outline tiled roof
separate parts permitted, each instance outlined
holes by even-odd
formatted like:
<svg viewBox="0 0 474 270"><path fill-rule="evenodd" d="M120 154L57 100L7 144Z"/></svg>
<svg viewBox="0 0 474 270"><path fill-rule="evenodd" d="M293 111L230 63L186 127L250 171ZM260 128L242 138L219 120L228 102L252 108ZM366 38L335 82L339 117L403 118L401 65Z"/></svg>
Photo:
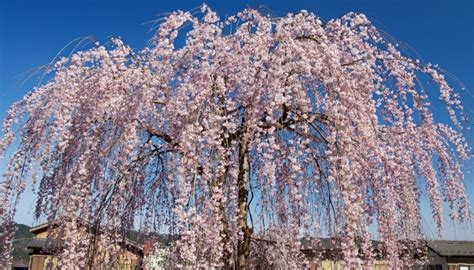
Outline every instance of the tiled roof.
<svg viewBox="0 0 474 270"><path fill-rule="evenodd" d="M31 229L28 230L32 233L34 233L41 230L46 229L47 229L49 225L46 223L42 224L29 228Z"/></svg>
<svg viewBox="0 0 474 270"><path fill-rule="evenodd" d="M25 239L27 248L34 249L42 249L46 251L58 250L62 248L63 246L63 241L55 239L43 238L34 238L30 239ZM122 242L119 244L131 252L139 254L143 252L141 246L133 242L126 239Z"/></svg>
<svg viewBox="0 0 474 270"><path fill-rule="evenodd" d="M61 248L62 244L62 241L47 238L43 239L39 238L32 238L34 239L29 239L27 244L29 248L43 248L54 249ZM141 245L127 238L119 242L119 244L133 252L139 253L143 253ZM34 227L30 228L30 232L36 234L41 231L46 231L51 226L47 222ZM58 226L55 222L52 226Z"/></svg>
<svg viewBox="0 0 474 270"><path fill-rule="evenodd" d="M62 246L62 241L52 239L40 238L33 238L31 239L25 239L26 244L27 248L32 249L39 249L48 252L54 251L60 249Z"/></svg>
<svg viewBox="0 0 474 270"><path fill-rule="evenodd" d="M431 240L433 241L428 241L428 245L430 248L441 256L474 256L474 241L465 241L443 240Z"/></svg>
<svg viewBox="0 0 474 270"><path fill-rule="evenodd" d="M331 250L340 249L340 243L337 243L341 241L342 240L327 238L322 238L316 239L312 238L308 239L304 237L301 241L302 249L305 250L314 249L314 248L318 249L320 248L326 250ZM381 249L383 244L379 241L373 240L371 240L372 246L372 248L377 249ZM362 245L361 241L357 241L356 240L357 244ZM315 245L314 241L318 242L319 243Z"/></svg>

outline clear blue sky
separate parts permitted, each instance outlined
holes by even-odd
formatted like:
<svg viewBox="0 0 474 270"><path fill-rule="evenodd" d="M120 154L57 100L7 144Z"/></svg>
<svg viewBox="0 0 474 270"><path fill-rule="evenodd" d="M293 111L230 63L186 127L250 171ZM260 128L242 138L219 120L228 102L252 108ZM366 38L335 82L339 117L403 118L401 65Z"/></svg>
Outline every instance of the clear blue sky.
<svg viewBox="0 0 474 270"><path fill-rule="evenodd" d="M187 0L183 1L147 0L126 1L122 0L1 0L0 5L0 119L4 118L6 110L10 104L19 99L37 82L38 74L25 83L25 79L31 70L49 62L65 45L77 37L92 36L103 43L109 36L119 36L134 48L141 49L152 36L148 32L150 25L144 23L154 19L156 15L178 9L188 10L200 5L203 1ZM474 1L468 0L435 1L431 0L388 0L384 1L374 0L338 0L244 1L220 0L222 1L204 1L223 17L237 12L246 7L257 8L264 6L279 15L304 9L314 12L327 21L350 11L365 13L374 24L412 47L426 61L438 64L458 77L470 91L474 92ZM17 222L32 224L33 196L29 190L23 197L17 216ZM474 239L474 226L455 226L447 222L446 238L455 239ZM474 173L469 173L469 168L474 169L471 161L466 167L466 188L468 189L470 201L474 204ZM423 206L423 211L425 230L428 236L434 237L435 230L432 226L431 214ZM462 95L466 104L474 109L474 98L465 91ZM4 162L0 162L0 173L4 167Z"/></svg>

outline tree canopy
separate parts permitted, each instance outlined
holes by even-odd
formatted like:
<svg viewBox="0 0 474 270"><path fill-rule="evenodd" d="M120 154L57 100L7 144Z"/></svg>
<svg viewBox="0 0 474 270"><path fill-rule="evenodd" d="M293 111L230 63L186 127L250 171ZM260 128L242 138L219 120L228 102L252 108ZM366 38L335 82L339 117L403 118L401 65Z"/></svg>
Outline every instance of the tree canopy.
<svg viewBox="0 0 474 270"><path fill-rule="evenodd" d="M340 246L346 267L370 266L375 258L371 241L376 236L383 244L387 259L393 268L413 264L413 254L403 252L424 237L421 227L420 194L426 191L439 232L443 230L443 199L449 203L450 218L464 222L471 217L464 187L461 161L470 159L468 146L463 136L463 109L459 94L450 86L439 68L412 58L373 26L363 14L350 13L325 23L307 10L277 18L249 9L222 20L206 6L199 12L174 12L163 18L148 46L137 52L115 37L109 44L95 46L59 60L49 69L52 79L36 88L11 107L4 122L4 135L0 142L0 153L15 147L0 187L0 225L7 230L1 236L0 244L11 247L15 207L28 181L37 189L36 215L58 225L57 237L64 240L65 246L59 255L59 266L68 269L91 266L99 262L86 259L98 244L107 248L102 263L113 264L118 251L116 243L138 222L144 232L166 232L176 237L172 244L171 260L182 268L201 266L250 267L258 256L273 266L292 268L307 264L310 259L301 252L305 241L317 252L319 237L333 237ZM433 97L443 100L451 123L441 123L434 118L430 101ZM78 239L75 234L94 227L95 236ZM5 262L9 260L8 247L2 257ZM424 87L430 81L437 86Z"/></svg>

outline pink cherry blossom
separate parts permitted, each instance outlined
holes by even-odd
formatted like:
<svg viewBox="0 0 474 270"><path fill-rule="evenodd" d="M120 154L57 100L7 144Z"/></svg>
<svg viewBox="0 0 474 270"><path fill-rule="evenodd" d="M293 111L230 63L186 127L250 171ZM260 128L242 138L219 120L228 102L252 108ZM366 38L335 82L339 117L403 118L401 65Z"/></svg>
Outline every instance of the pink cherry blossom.
<svg viewBox="0 0 474 270"><path fill-rule="evenodd" d="M376 237L382 242L387 259L393 269L414 265L413 254L422 238L420 204L421 193L427 194L439 233L443 231L443 199L449 203L451 218L464 222L470 219L469 203L463 185L462 160L471 159L462 127L463 108L459 95L435 66L423 64L404 55L378 31L364 15L351 13L323 24L315 14L304 11L275 19L250 8L223 20L206 5L198 13L176 11L163 19L148 47L136 52L117 38L111 39L111 45L99 45L59 60L50 71L53 78L32 91L8 110L0 146L1 157L11 148L18 148L10 158L0 186L0 245L4 246L0 264L11 263L14 210L27 183L31 182L37 193L35 215L57 225L55 236L67 243L58 255L58 266L64 269L93 267L97 264L113 265L116 261L120 242L129 230L139 225L143 233L159 232L173 235L170 259L180 268L234 267L245 268L264 261L273 267L291 269L308 266L321 259L320 237L332 237L341 250L345 266L371 268L375 257L371 240ZM436 123L429 98L441 98L452 123ZM418 76L425 76L436 83L439 93L427 93ZM310 239L316 256L302 254L303 239ZM103 255L93 261L90 257L99 247ZM90 231L96 232L92 237L76 238ZM184 44L177 38L181 34L185 36Z"/></svg>

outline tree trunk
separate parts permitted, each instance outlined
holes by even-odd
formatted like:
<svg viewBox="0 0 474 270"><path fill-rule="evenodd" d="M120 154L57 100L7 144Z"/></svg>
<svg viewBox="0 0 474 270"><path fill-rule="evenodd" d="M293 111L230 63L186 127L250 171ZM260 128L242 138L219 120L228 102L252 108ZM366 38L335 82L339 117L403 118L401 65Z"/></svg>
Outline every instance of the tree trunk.
<svg viewBox="0 0 474 270"><path fill-rule="evenodd" d="M239 161L238 188L238 209L239 207L238 224L240 229L243 236L242 238L239 238L237 246L237 262L236 264L238 269L249 269L249 258L250 250L249 248L250 244L251 228L249 227L247 222L248 206L249 178L249 171L248 148L248 141L247 136L244 131L240 138Z"/></svg>
<svg viewBox="0 0 474 270"><path fill-rule="evenodd" d="M234 264L232 259L233 253L232 251L229 251L229 245L232 245L228 222L226 215L224 206L221 203L220 210L220 215L221 221L223 224L223 229L222 233L224 234L224 238L223 245L224 250L223 261L225 269L233 269Z"/></svg>
<svg viewBox="0 0 474 270"><path fill-rule="evenodd" d="M229 225L228 220L226 214L225 206L222 201L222 197L220 197L219 202L219 217L222 223L223 228L221 233L223 234L223 250L224 248L223 257L223 261L225 269L232 269L234 265L233 259L232 261L233 254L232 250L229 250L229 246L234 246L231 242L231 237L229 229ZM224 185L224 182L228 169L226 165L225 173L221 176L219 180L219 184Z"/></svg>

